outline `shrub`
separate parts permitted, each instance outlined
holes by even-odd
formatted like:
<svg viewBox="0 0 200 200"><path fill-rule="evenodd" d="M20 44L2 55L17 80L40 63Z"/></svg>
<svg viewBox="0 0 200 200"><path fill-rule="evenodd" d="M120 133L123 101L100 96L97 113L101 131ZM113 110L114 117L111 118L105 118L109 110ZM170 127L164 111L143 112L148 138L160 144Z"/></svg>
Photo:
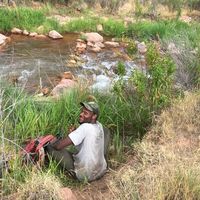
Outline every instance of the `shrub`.
<svg viewBox="0 0 200 200"><path fill-rule="evenodd" d="M175 66L171 59L167 56L161 56L159 52L154 44L149 44L148 47L146 58L147 64L148 70L147 68L147 73L146 75L141 72L133 73L132 79L131 79L136 88L135 90L136 92L150 107L153 112L157 111L161 108L167 105L170 101L172 94L173 81L173 77L175 70Z"/></svg>

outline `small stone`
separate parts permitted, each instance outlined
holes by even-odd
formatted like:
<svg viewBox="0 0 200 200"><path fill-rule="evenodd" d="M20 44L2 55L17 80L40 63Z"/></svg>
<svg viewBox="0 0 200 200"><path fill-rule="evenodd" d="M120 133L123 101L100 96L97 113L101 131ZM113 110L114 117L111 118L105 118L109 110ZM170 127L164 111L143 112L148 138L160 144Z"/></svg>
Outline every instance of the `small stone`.
<svg viewBox="0 0 200 200"><path fill-rule="evenodd" d="M31 32L29 35L29 36L34 37L38 35L36 32Z"/></svg>
<svg viewBox="0 0 200 200"><path fill-rule="evenodd" d="M63 37L61 34L54 30L53 30L49 32L48 36L53 39L62 39Z"/></svg>
<svg viewBox="0 0 200 200"><path fill-rule="evenodd" d="M120 46L118 42L105 41L107 42L103 43L107 46L111 47L116 48Z"/></svg>
<svg viewBox="0 0 200 200"><path fill-rule="evenodd" d="M27 30L23 30L23 35L27 35L25 36L29 35L29 32Z"/></svg>
<svg viewBox="0 0 200 200"><path fill-rule="evenodd" d="M11 33L16 34L21 34L22 32L22 30L15 27L15 29L14 27L11 31Z"/></svg>

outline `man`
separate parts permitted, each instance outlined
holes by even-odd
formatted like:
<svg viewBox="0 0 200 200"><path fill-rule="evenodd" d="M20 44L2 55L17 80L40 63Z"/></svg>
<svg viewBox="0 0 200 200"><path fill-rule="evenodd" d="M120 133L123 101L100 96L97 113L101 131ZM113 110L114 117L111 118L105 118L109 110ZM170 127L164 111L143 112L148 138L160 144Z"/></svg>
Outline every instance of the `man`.
<svg viewBox="0 0 200 200"><path fill-rule="evenodd" d="M77 129L71 132L66 138L52 142L49 146L48 144L47 150L48 154L52 156L52 158L59 162L59 164L70 172L74 172L76 177L80 180L92 181L99 178L105 174L107 167L106 159L105 158L106 150L108 146L109 138L109 134L108 130L104 129L101 124L97 120L99 113L99 109L98 105L94 102L81 102L82 109L79 120L80 125ZM71 154L64 148L70 145L75 145L78 151L78 153L74 155Z"/></svg>

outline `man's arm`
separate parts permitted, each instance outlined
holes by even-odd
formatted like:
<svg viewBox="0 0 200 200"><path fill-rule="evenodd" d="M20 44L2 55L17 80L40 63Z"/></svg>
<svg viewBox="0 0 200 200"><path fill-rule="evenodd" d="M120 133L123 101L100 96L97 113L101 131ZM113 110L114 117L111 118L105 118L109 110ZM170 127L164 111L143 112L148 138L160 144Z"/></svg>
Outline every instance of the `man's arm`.
<svg viewBox="0 0 200 200"><path fill-rule="evenodd" d="M69 137L68 136L65 138L60 140L56 140L56 141L51 143L51 145L54 149L59 150L63 149L63 148L68 146L72 144L73 144L73 143Z"/></svg>

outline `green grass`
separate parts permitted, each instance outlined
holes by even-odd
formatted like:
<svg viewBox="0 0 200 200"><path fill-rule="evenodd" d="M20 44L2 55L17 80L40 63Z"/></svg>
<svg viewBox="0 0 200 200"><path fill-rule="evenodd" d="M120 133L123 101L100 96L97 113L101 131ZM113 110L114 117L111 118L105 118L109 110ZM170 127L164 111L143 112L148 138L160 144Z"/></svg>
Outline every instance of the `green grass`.
<svg viewBox="0 0 200 200"><path fill-rule="evenodd" d="M134 23L129 25L126 32L127 36L142 40L147 39L157 39L158 37L162 39L162 38L173 35L179 31L184 31L188 29L189 29L189 25L183 22L176 20L160 20L162 21L151 22L145 21L147 22L140 22Z"/></svg>
<svg viewBox="0 0 200 200"><path fill-rule="evenodd" d="M106 20L102 20L102 22L101 22L103 25L104 34L108 35L109 36L114 36L119 37L123 36L123 35L125 32L125 27L122 21L121 21L110 19Z"/></svg>
<svg viewBox="0 0 200 200"><path fill-rule="evenodd" d="M41 9L34 9L26 7L20 7L15 9L1 8L0 11L0 31L5 31L3 32L11 31L12 28L16 27L21 29L25 29L29 31L36 31L37 33L37 28L42 25L44 26L44 33L45 33L53 29L57 30L62 32L62 28L60 24L54 19L47 19L45 15L49 13L50 12L48 6L45 7Z"/></svg>
<svg viewBox="0 0 200 200"><path fill-rule="evenodd" d="M81 19L77 19L73 20L68 23L67 24L65 28L65 31L68 32L73 32L90 31L96 31L96 27L98 23L98 20L97 19L89 18L85 18Z"/></svg>
<svg viewBox="0 0 200 200"><path fill-rule="evenodd" d="M43 11L41 10L37 10L30 8L25 8L22 7L15 9L1 8L0 11L0 30L3 31L10 31L13 27L17 27L23 29L32 30L30 29L36 28L40 25L45 21L45 17Z"/></svg>
<svg viewBox="0 0 200 200"><path fill-rule="evenodd" d="M50 100L49 102L41 102L36 99L27 96L19 93L20 96L15 96L18 94L12 94L9 87L8 91L4 91L5 101L5 113L10 116L6 119L5 123L9 124L12 134L9 131L9 137L15 138L16 136L19 140L23 140L29 137L35 137L39 135L50 134L48 133L54 134L61 133L59 132L65 133L67 132L67 128L70 124L74 124L79 115L80 109L79 103L81 100L81 96L76 92L71 93L71 94L57 102L57 101ZM17 93L16 91L13 92Z"/></svg>

